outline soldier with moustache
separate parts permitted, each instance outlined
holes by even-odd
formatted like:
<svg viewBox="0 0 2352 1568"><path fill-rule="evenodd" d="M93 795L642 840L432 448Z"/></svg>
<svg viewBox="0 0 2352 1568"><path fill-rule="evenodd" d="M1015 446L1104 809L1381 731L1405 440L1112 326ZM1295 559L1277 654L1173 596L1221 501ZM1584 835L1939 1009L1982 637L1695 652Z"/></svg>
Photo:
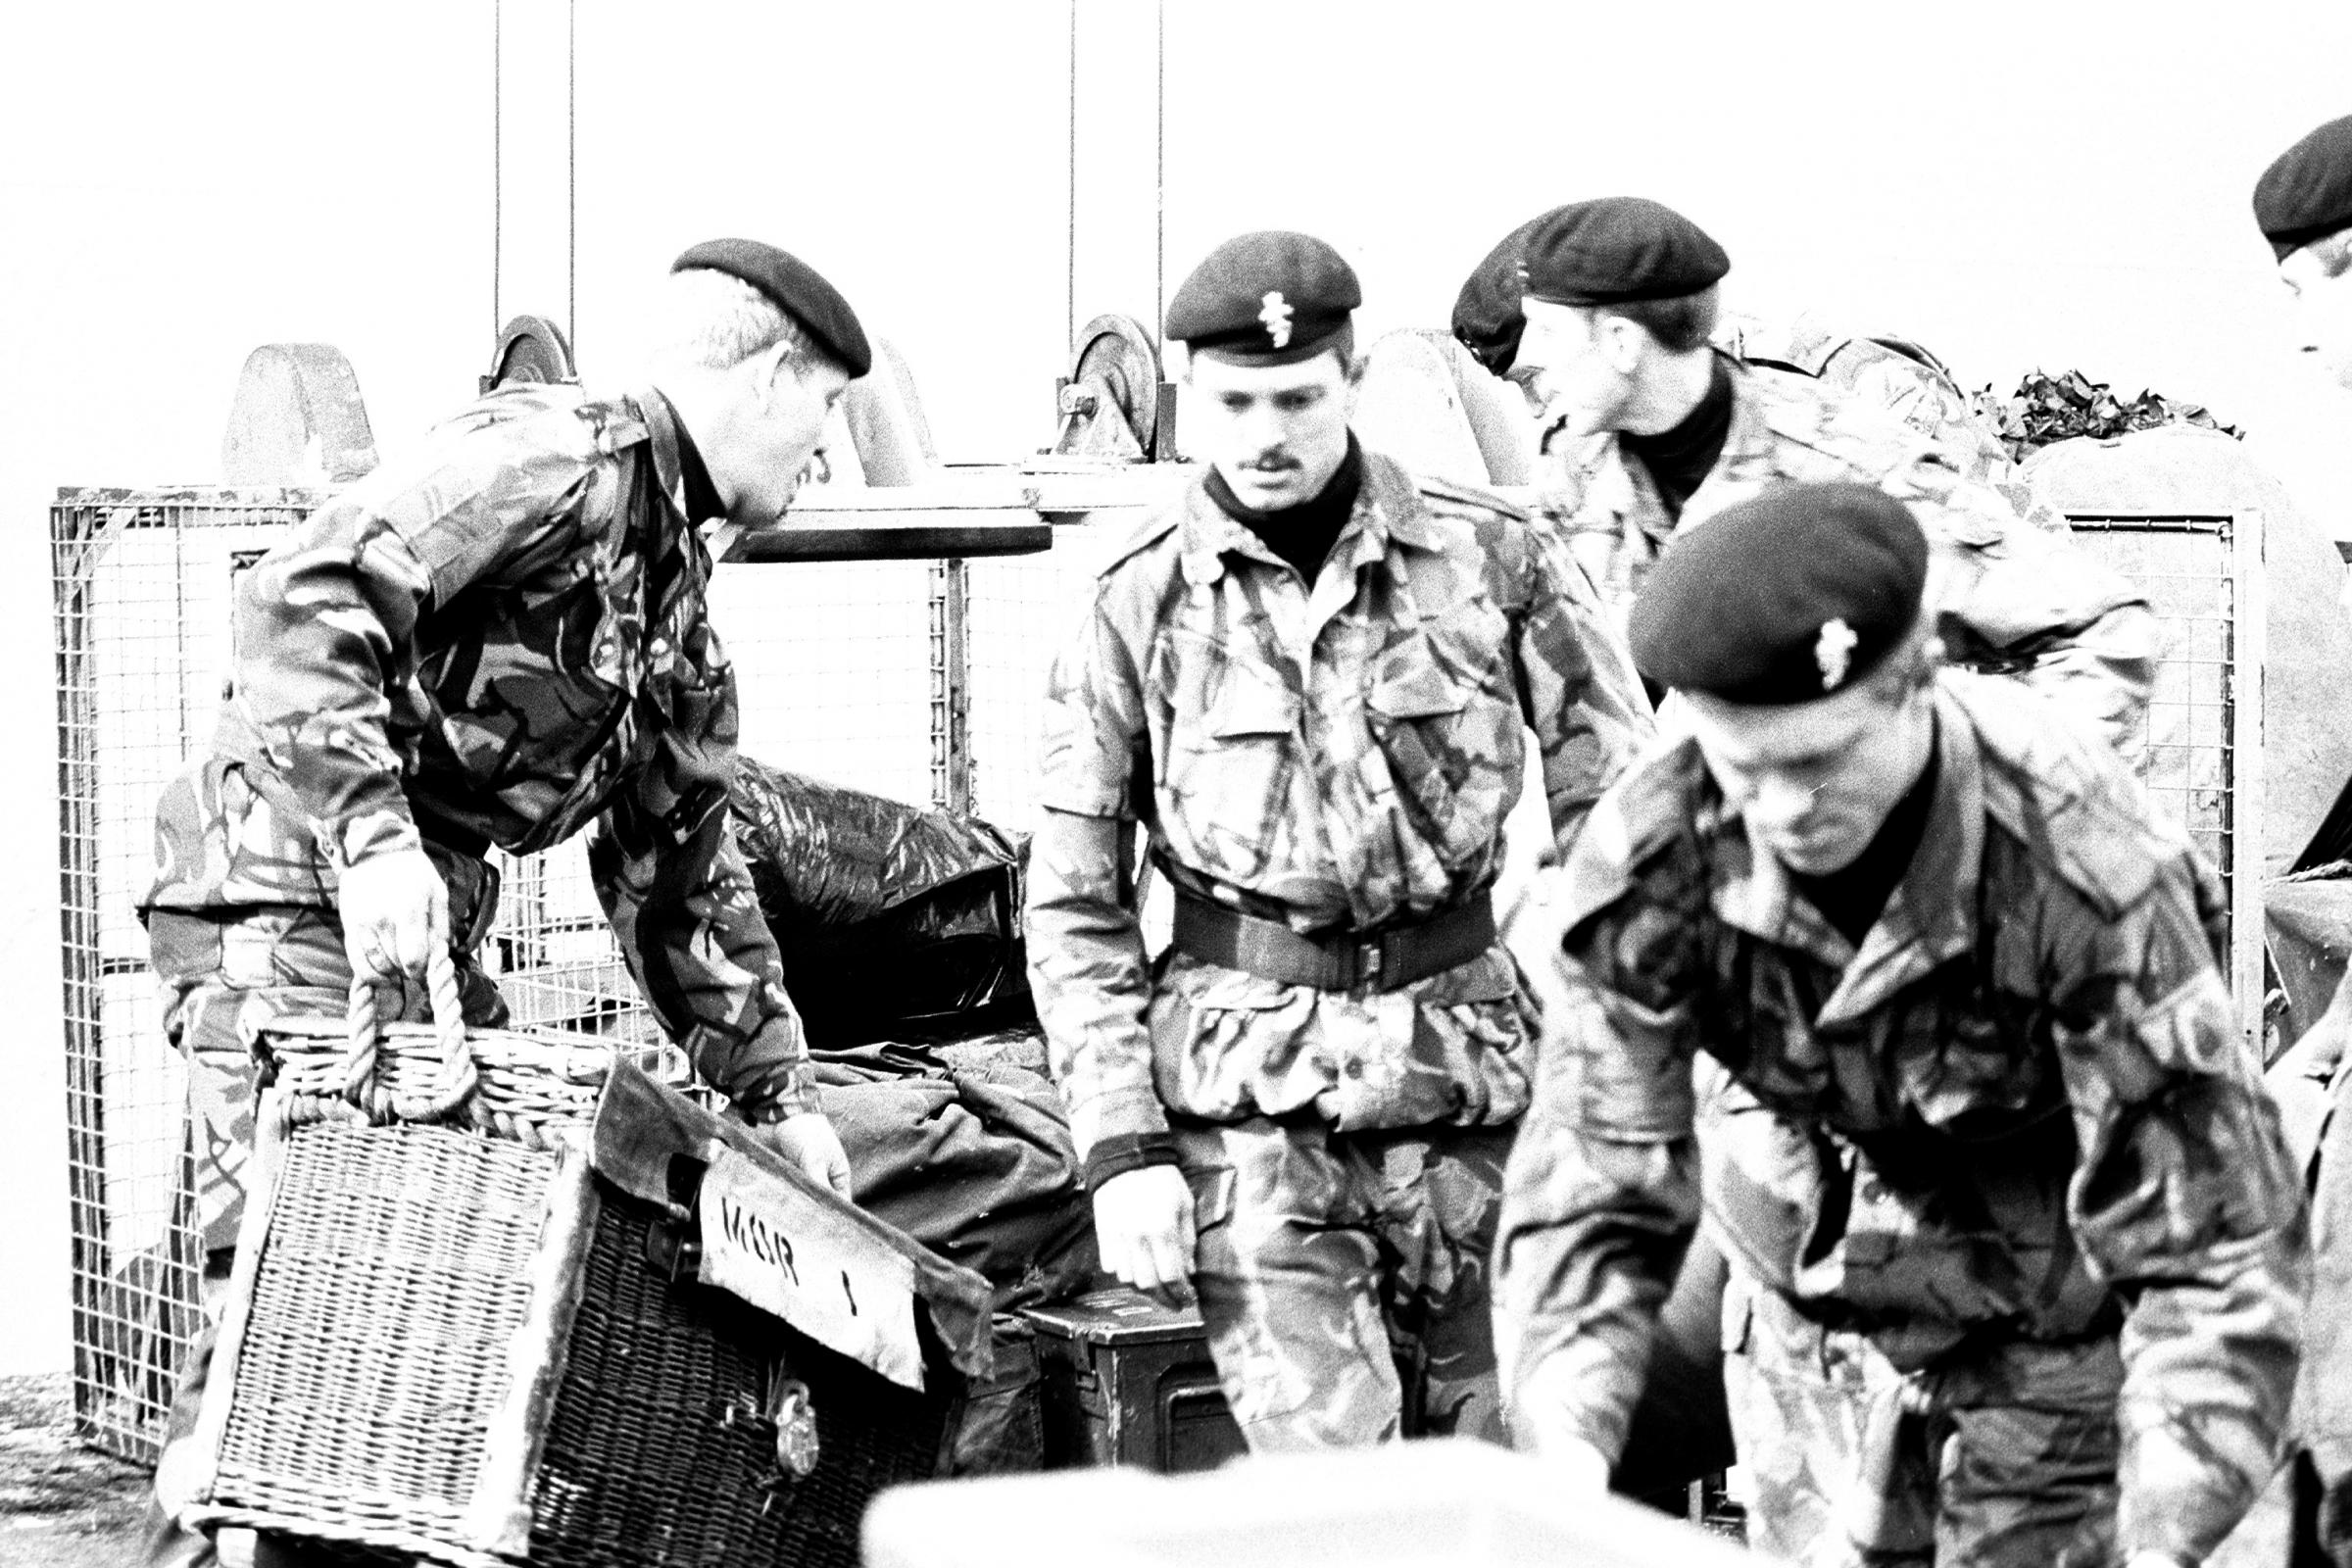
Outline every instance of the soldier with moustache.
<svg viewBox="0 0 2352 1568"><path fill-rule="evenodd" d="M1493 1353L1489 1265L1502 1162L1526 1097L1530 1011L1490 903L1532 729L1553 831L1565 843L1650 733L1647 706L1591 590L1499 500L1411 475L1353 438L1355 275L1332 247L1307 235L1270 230L1220 244L1176 291L1165 330L1188 347L1189 425L1209 470L1118 550L1050 681L1041 826L1032 844L1027 921L1033 989L1087 1174L1103 1266L1140 1289L1197 1299L1230 1404L1253 1450L1361 1445L1397 1437L1408 1403L1430 1431L1502 1440ZM1138 830L1176 899L1171 947L1149 956L1137 918L1134 866Z"/></svg>

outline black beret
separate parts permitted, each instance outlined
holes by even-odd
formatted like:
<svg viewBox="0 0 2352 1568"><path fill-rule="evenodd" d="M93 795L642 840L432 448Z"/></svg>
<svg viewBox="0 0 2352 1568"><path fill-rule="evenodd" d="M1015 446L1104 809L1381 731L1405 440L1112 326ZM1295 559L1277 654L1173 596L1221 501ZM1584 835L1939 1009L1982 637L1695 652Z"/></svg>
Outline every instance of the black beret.
<svg viewBox="0 0 2352 1568"><path fill-rule="evenodd" d="M2258 181L2252 200L2258 225L2279 260L2317 239L2352 227L2352 115L2319 125L2272 163Z"/></svg>
<svg viewBox="0 0 2352 1568"><path fill-rule="evenodd" d="M841 365L853 379L866 374L872 367L872 351L855 311L837 289L815 270L787 252L757 241L731 238L707 241L691 247L672 263L671 272L702 268L732 275L760 291L801 326L814 345Z"/></svg>
<svg viewBox="0 0 2352 1568"><path fill-rule="evenodd" d="M1523 266L1524 295L1541 301L1575 306L1604 305L1691 295L1713 285L1731 270L1728 256L1710 236L1675 211L1643 198L1620 197L1576 203L1552 212L1529 239Z"/></svg>
<svg viewBox="0 0 2352 1568"><path fill-rule="evenodd" d="M1543 225L1564 209L1556 208L1524 222L1498 242L1463 283L1452 310L1452 333L1491 373L1505 375L1514 364L1526 322L1521 307L1523 261L1529 239Z"/></svg>
<svg viewBox="0 0 2352 1568"><path fill-rule="evenodd" d="M1249 363L1274 365L1299 362L1320 351L1334 335L1350 324L1350 314L1362 301L1356 273L1333 247L1311 236L1290 231L1256 231L1236 236L1215 248L1181 284L1169 306L1164 328L1169 339Z"/></svg>
<svg viewBox="0 0 2352 1568"><path fill-rule="evenodd" d="M1902 642L1917 622L1928 573L1929 541L1906 506L1877 488L1853 483L1782 483L1678 533L1660 557L1630 612L1629 635L1637 665L1651 681L1743 705L1776 706L1818 700L1866 675Z"/></svg>

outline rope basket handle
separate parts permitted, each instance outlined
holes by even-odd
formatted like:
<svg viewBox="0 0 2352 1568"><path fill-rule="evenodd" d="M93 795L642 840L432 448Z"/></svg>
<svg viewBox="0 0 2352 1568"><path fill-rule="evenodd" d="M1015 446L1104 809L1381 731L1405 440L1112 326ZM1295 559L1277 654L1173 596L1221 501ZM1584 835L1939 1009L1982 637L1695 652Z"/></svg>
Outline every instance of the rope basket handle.
<svg viewBox="0 0 2352 1568"><path fill-rule="evenodd" d="M467 1041L455 964L445 945L436 943L428 956L426 978L431 1014L441 1053L440 1070L428 1096L392 1101L388 1107L393 1117L419 1122L445 1116L474 1093L479 1078ZM350 1042L344 1062L344 1096L365 1111L374 1102L384 1109L376 1082L382 1041L373 979L355 973L351 988L347 1018Z"/></svg>

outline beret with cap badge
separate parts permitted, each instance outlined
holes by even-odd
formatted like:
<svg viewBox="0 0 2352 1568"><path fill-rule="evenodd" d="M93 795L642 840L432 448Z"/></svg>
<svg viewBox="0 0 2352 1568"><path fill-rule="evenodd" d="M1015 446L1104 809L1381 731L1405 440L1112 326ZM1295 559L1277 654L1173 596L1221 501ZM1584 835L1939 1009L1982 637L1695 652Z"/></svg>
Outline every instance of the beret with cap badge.
<svg viewBox="0 0 2352 1568"><path fill-rule="evenodd" d="M1819 700L1851 687L1902 644L1918 620L1931 558L1926 535L1905 505L1875 487L1850 483L1782 483L1679 532L1661 555L1629 614L1629 641L1641 673L1660 684L1742 705L1780 706Z"/></svg>
<svg viewBox="0 0 2352 1568"><path fill-rule="evenodd" d="M1352 269L1332 245L1304 233L1275 230L1245 233L1221 243L1183 280L1168 308L1164 328L1169 339L1186 343L1194 352L1209 352L1249 364L1279 365L1300 362L1323 350L1334 335L1350 324L1350 313L1361 304L1360 286Z"/></svg>
<svg viewBox="0 0 2352 1568"><path fill-rule="evenodd" d="M707 241L689 248L672 263L671 272L703 268L732 275L758 290L797 322L817 348L841 365L853 379L865 375L872 367L872 351L857 315L842 294L818 272L790 254L775 247L748 239L731 238Z"/></svg>
<svg viewBox="0 0 2352 1568"><path fill-rule="evenodd" d="M2316 240L2352 226L2352 115L2319 125L2273 162L2258 181L2252 200L2258 225L2279 260Z"/></svg>
<svg viewBox="0 0 2352 1568"><path fill-rule="evenodd" d="M1730 270L1729 258L1717 242L1684 216L1656 202L1637 197L1614 197L1577 203L1555 210L1529 238L1523 265L1525 297L1569 306L1595 306L1679 297L1698 293L1720 280Z"/></svg>

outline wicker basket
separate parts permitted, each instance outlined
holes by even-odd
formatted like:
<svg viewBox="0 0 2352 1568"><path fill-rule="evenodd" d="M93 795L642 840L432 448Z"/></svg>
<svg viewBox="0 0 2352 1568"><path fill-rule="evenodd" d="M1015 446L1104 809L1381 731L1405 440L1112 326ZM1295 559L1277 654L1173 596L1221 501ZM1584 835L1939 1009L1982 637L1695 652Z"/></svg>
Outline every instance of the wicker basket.
<svg viewBox="0 0 2352 1568"><path fill-rule="evenodd" d="M923 1253L917 1276L954 1294L955 1350L941 1338L939 1300L923 1299L924 1390L904 1389L757 1308L692 1279L693 1152L719 1137L750 1142L607 1052L558 1037L285 1019L260 1042L275 1079L263 1101L255 1188L198 1435L199 1476L190 1522L251 1527L353 1547L362 1555L487 1568L511 1565L855 1564L862 1507L882 1486L934 1473L965 1370L985 1363L986 1284ZM636 1181L606 1180L596 1155L600 1104L618 1094L635 1119L613 1136ZM878 1246L921 1250L827 1197L841 1216ZM679 1160L649 1147L647 1125L678 1147ZM671 1191L646 1191L657 1167Z"/></svg>

